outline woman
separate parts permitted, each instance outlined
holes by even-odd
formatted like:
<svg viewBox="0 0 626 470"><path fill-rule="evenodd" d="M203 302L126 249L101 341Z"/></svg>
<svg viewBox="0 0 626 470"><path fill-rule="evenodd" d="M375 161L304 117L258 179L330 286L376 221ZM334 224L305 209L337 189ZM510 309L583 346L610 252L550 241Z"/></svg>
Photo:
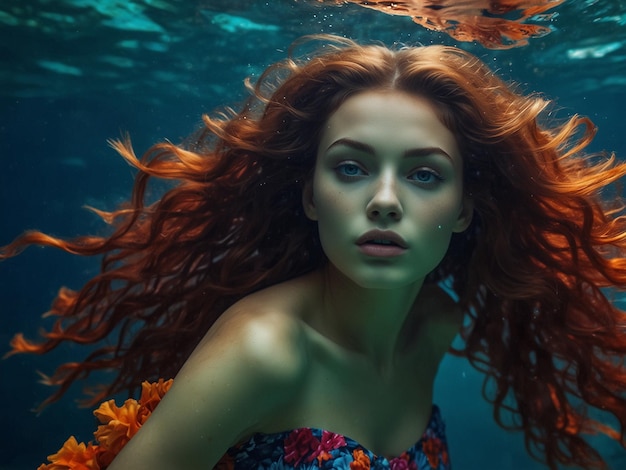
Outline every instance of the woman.
<svg viewBox="0 0 626 470"><path fill-rule="evenodd" d="M117 333L114 346L104 346L79 363L62 365L48 382L61 387L50 399L57 399L77 379L94 370L115 368L118 376L94 401L150 378L177 376L174 384L152 416L108 468L184 469L210 468L217 464L238 468L449 468L440 412L432 403L432 387L438 365L460 329L466 342L462 354L487 375L498 422L510 421L500 413L513 412L531 453L555 469L559 463L602 468L603 460L580 434L602 430L624 443L626 372L622 358L626 350L626 317L610 300L626 287L626 222L619 192L608 203L602 199L626 173L626 166L611 157L583 155L595 129L587 119L576 116L561 124L545 124L547 101L516 93L469 53L442 46L390 49L326 37L332 44L309 60L290 59L267 69L241 112L205 119L206 129L187 145L157 144L139 161L127 141L113 145L139 172L130 204L113 213L99 213L115 226L112 236L65 241L30 232L3 249L5 258L32 244L50 245L83 255L104 254L102 272L77 293L62 289L51 311L61 319L40 345L17 335L12 344L15 352L45 352L66 341L93 343ZM143 206L150 176L180 181L155 204ZM620 433L594 422L580 404L597 406L617 416Z"/></svg>

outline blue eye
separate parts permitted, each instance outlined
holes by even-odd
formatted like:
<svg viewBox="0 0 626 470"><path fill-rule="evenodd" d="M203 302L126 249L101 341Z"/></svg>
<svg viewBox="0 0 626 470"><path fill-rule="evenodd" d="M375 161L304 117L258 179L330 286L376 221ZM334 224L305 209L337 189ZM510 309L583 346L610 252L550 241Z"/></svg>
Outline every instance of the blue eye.
<svg viewBox="0 0 626 470"><path fill-rule="evenodd" d="M344 177L351 178L357 177L366 175L365 173L357 164L351 163L343 163L338 165L335 169L339 175Z"/></svg>
<svg viewBox="0 0 626 470"><path fill-rule="evenodd" d="M419 169L410 175L409 179L418 183L422 184L431 185L443 180L443 179L438 173L433 170L429 169Z"/></svg>

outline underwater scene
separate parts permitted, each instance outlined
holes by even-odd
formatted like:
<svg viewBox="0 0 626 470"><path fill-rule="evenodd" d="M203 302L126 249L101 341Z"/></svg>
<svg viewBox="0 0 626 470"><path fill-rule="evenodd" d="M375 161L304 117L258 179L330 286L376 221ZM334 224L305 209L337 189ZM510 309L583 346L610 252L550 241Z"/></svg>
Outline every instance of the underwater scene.
<svg viewBox="0 0 626 470"><path fill-rule="evenodd" d="M557 103L555 108L563 119L576 113L589 117L599 129L590 150L615 152L619 159L626 159L626 0L419 1L255 0L4 0L0 3L0 160L0 246L8 243L24 230L33 229L64 237L106 232L106 224L85 206L111 211L128 198L135 171L106 143L127 133L139 154L158 141L180 142L200 127L202 115L237 105L247 96L244 79L254 80L268 65L286 57L291 44L302 36L327 32L364 42L381 42L388 45L455 45L482 58L498 74L528 92L537 92ZM71 388L61 400L38 412L37 407L52 391L40 382L40 374L51 374L58 363L84 359L86 348L66 345L43 356L15 355L0 361L0 402L3 430L0 434L0 470L33 470L59 449L71 434L80 442L90 442L97 425L92 408L81 408L75 401L82 396L80 387ZM527 454L522 433L508 432L495 425L491 406L482 398L482 376L465 360L448 355L438 373L434 399L443 412L454 470L537 470L546 468ZM51 249L30 248L18 257L0 262L0 350L8 353L10 340L17 331L36 339L44 314L61 285L76 289L98 272L99 259L76 257ZM605 436L589 436L613 470L626 469L626 451Z"/></svg>

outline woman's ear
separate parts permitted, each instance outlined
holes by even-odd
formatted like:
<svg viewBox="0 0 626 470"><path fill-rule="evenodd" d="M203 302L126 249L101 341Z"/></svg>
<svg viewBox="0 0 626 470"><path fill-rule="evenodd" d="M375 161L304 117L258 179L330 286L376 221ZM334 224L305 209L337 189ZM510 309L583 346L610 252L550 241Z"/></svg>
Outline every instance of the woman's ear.
<svg viewBox="0 0 626 470"><path fill-rule="evenodd" d="M462 206L456 223L453 229L453 232L460 233L464 231L468 228L472 221L473 217L474 206L474 202L471 197L466 195L463 198Z"/></svg>
<svg viewBox="0 0 626 470"><path fill-rule="evenodd" d="M310 220L314 221L318 221L316 208L314 200L313 187L313 183L312 178L308 178L303 187L302 194L302 203L303 209L306 215Z"/></svg>

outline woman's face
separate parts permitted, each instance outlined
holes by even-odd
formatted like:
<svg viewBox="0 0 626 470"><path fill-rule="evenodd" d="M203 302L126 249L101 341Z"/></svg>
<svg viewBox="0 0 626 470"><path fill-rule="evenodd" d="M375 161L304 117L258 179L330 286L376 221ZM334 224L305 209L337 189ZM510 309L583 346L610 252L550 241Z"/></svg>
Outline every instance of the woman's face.
<svg viewBox="0 0 626 470"><path fill-rule="evenodd" d="M447 251L452 233L464 231L471 221L472 204L463 194L462 177L462 160L455 137L439 120L432 105L427 99L399 91L365 91L349 98L329 118L322 132L313 178L303 192L304 210L310 219L317 221L322 247L332 265L357 284L369 288L396 288L421 282L439 263Z"/></svg>

